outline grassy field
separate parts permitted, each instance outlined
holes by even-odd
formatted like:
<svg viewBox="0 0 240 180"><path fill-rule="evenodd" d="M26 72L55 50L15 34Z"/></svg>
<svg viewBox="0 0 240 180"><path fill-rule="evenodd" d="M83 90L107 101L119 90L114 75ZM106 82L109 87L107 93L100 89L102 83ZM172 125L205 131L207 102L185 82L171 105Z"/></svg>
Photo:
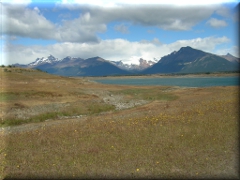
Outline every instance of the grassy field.
<svg viewBox="0 0 240 180"><path fill-rule="evenodd" d="M10 72L0 68L2 77L1 109L0 152L0 178L15 178L84 178L175 178L239 178L239 146L238 141L239 133L239 87L184 88L160 86L148 87L135 86L105 85L92 82L85 78L69 78L51 75L38 71L9 68ZM121 105L122 109L118 110L114 106Z"/></svg>

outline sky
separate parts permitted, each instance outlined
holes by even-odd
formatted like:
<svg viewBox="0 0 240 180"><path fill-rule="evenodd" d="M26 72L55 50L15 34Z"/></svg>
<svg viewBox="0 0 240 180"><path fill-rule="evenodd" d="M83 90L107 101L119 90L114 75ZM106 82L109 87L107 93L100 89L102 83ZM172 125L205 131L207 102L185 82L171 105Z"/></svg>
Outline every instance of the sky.
<svg viewBox="0 0 240 180"><path fill-rule="evenodd" d="M107 60L118 61L122 61L127 64L138 64L140 58L158 61L162 57L187 46L208 52L220 55L224 55L230 53L239 58L238 49L238 25L239 21L237 8L238 0L228 0L188 1L184 0L180 1L172 0L165 1L143 0L47 0L1 0L0 14L1 34L0 41L1 53L0 51L1 60L0 64L8 65L17 63L22 64L27 64L33 62L38 58L50 56L50 54L57 58L61 59L67 56L84 58L85 59L98 56Z"/></svg>

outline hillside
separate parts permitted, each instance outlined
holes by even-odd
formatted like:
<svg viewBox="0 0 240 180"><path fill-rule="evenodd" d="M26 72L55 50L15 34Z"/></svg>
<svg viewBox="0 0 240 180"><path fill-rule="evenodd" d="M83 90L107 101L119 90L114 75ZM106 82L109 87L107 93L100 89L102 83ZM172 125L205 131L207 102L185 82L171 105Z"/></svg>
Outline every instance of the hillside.
<svg viewBox="0 0 240 180"><path fill-rule="evenodd" d="M158 63L155 64L151 67L141 72L144 74L167 73L188 73L209 72L230 71L235 71L239 68L238 64L234 63L231 62L220 56L209 53L207 53L203 51L191 48L192 47L186 46L188 47L182 47L179 51L175 51L170 54L165 56L160 59Z"/></svg>

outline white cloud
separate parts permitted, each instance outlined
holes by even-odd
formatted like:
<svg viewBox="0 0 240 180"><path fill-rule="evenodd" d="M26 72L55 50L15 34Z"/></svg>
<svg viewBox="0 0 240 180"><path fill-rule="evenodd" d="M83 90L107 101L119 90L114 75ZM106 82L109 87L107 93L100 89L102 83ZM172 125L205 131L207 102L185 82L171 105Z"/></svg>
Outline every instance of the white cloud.
<svg viewBox="0 0 240 180"><path fill-rule="evenodd" d="M120 25L115 25L114 28L115 30L120 32L124 34L125 34L129 33L128 26L127 26L123 24L118 24Z"/></svg>
<svg viewBox="0 0 240 180"><path fill-rule="evenodd" d="M24 5L22 4L26 5L31 3L33 1L29 0L2 0L3 3L14 4L19 4Z"/></svg>
<svg viewBox="0 0 240 180"><path fill-rule="evenodd" d="M34 10L38 13L40 13L40 11L38 7L34 7L34 9L32 10Z"/></svg>
<svg viewBox="0 0 240 180"><path fill-rule="evenodd" d="M45 18L37 7L30 9L21 4L22 5L17 5L5 4L3 9L4 9L3 13L0 15L3 20L2 24L0 24L3 28L3 33L9 35L32 38L35 39L43 39L50 40L48 39L56 40L60 42L66 42L64 41L73 42L98 42L99 40L96 34L100 32L106 31L106 24L92 21L91 15L89 12L83 13L77 18L70 20L66 20L60 25L55 24Z"/></svg>
<svg viewBox="0 0 240 180"><path fill-rule="evenodd" d="M215 18L212 18L205 23L211 26L211 27L218 28L227 26L227 24L224 20L220 20Z"/></svg>
<svg viewBox="0 0 240 180"><path fill-rule="evenodd" d="M92 5L106 7L115 7L121 5L160 5L170 5L168 4L182 6L191 5L198 6L196 5L215 4L227 3L232 2L236 3L239 1L235 0L209 0L203 1L205 0L200 1L184 0L179 1L179 0L158 1L156 1L158 0L62 0L62 2L58 4L74 4L72 3L83 5Z"/></svg>
<svg viewBox="0 0 240 180"><path fill-rule="evenodd" d="M1 15L3 19L3 33L10 35L24 37L39 39L49 39L56 40L60 42L101 42L97 34L106 32L108 23L113 22L126 22L132 25L137 25L161 28L165 30L173 30L178 31L191 30L192 27L201 21L210 17L220 6L211 6L203 5L191 7L187 6L183 7L166 5L145 5L133 6L135 5L117 6L111 8L92 6L76 6L72 4L75 8L79 8L81 12L78 18L63 20L61 24L56 24L45 18L37 7L31 9L23 5L4 4L5 11ZM226 22L214 19L210 19L209 24L215 27L218 26L225 26ZM128 33L128 26L121 24L114 27L115 29L123 33ZM70 4L63 4L66 7Z"/></svg>
<svg viewBox="0 0 240 180"><path fill-rule="evenodd" d="M210 36L212 37L201 38L197 38L189 40L179 40L171 44L178 47L192 46L191 47L205 51L210 53L214 51L217 45L218 45L222 44L227 43L231 40L226 37L227 36L220 37L216 37Z"/></svg>
<svg viewBox="0 0 240 180"><path fill-rule="evenodd" d="M230 9L229 8L225 6L223 6L219 7L215 12L217 12L215 13L224 17L229 17L230 15Z"/></svg>
<svg viewBox="0 0 240 180"><path fill-rule="evenodd" d="M152 44L150 43L158 45L162 44L159 40L158 38L153 38L153 40L146 40L144 39L140 41L140 43L149 44L149 43Z"/></svg>
<svg viewBox="0 0 240 180"><path fill-rule="evenodd" d="M15 5L8 4L4 4L3 6L3 10L1 14L1 18L3 19L1 26L3 27L3 33L5 34L24 37L36 38L51 39L54 35L54 25L43 16L41 15L39 10L38 8L34 8L33 10L26 8L24 4Z"/></svg>
<svg viewBox="0 0 240 180"><path fill-rule="evenodd" d="M229 42L229 39L224 36L222 37L213 37L199 38L187 40L181 40L174 42L170 44L155 43L159 41L157 38L152 41L141 43L143 42L132 42L123 39L103 40L98 43L72 43L68 42L62 43L58 43L53 45L41 46L31 46L15 45L7 44L4 49L4 53L7 54L7 59L5 59L6 64L20 63L25 64L32 62L39 57L45 57L51 54L59 58L63 58L67 56L79 57L84 58L88 58L98 56L108 60L116 60L114 61L122 60L126 63L137 63L140 57L147 60L152 60L155 58L159 59L163 56L169 54L174 51L178 51L181 47L190 46L194 48L209 52L214 52L217 45L222 44Z"/></svg>
<svg viewBox="0 0 240 180"><path fill-rule="evenodd" d="M100 40L97 36L96 33L102 32L106 31L107 28L105 24L103 23L95 23L92 19L91 15L88 11L87 13L81 14L80 17L72 20L62 22L64 23L56 29L56 40L64 42L64 41L73 42L97 42Z"/></svg>
<svg viewBox="0 0 240 180"><path fill-rule="evenodd" d="M217 7L215 6L210 6L204 5L200 6L196 6L189 8L189 6L182 7L176 6L164 5L166 6L158 5L154 5L156 6L151 5L139 6L130 5L126 6L121 6L109 8L92 6L80 6L79 8L85 12L89 12L92 18L92 22L100 23L104 23L104 24L115 21L125 21L134 24L145 26L153 26L161 28L167 30L189 30L195 25L204 19L208 18L213 14Z"/></svg>

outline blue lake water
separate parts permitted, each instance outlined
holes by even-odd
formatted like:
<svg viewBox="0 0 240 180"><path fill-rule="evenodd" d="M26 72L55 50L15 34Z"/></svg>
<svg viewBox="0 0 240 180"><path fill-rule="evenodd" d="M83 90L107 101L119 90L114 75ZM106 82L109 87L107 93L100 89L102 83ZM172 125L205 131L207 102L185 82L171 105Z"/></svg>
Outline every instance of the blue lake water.
<svg viewBox="0 0 240 180"><path fill-rule="evenodd" d="M108 78L98 79L94 80L94 81L105 84L109 84L128 85L160 85L171 86L192 87L201 87L222 86L238 86L239 84L239 78L235 76L233 77L177 77L157 78L122 78L106 79Z"/></svg>

